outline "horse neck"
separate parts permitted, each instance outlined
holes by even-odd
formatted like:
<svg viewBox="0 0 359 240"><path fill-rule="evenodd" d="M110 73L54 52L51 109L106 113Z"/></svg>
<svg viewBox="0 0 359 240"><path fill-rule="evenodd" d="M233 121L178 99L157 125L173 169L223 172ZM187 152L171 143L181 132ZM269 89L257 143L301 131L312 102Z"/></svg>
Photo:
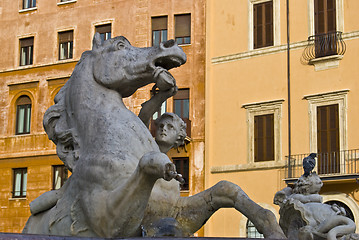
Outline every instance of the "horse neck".
<svg viewBox="0 0 359 240"><path fill-rule="evenodd" d="M69 83L66 102L67 106L67 113L70 125L76 129L80 138L90 141L94 138L99 139L104 133L97 135L96 130L101 131L105 131L106 126L102 126L100 123L106 118L106 122L118 120L118 116L121 111L127 109L123 102L121 95L117 92L115 90L109 89L97 83L93 76L92 68L90 64L85 64L85 66L79 66L74 72L73 76L70 78Z"/></svg>

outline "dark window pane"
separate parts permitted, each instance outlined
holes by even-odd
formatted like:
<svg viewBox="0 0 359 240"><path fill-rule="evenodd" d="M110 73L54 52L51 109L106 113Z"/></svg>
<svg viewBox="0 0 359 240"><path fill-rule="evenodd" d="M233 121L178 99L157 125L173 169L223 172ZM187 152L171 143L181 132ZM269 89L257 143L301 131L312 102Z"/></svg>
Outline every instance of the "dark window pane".
<svg viewBox="0 0 359 240"><path fill-rule="evenodd" d="M183 119L187 126L187 134L190 138L191 134L191 122L189 119L189 108L190 104L189 97L189 89L179 89L177 93L173 98L174 99L173 104L173 112Z"/></svg>
<svg viewBox="0 0 359 240"><path fill-rule="evenodd" d="M29 97L25 96L20 96L16 103L16 134L25 134L30 133L31 113L31 101Z"/></svg>
<svg viewBox="0 0 359 240"><path fill-rule="evenodd" d="M177 158L173 158L173 163L174 163L176 167L176 171L180 174L181 174L185 182L182 186L181 184L181 190L189 190L189 158L187 157L179 157Z"/></svg>
<svg viewBox="0 0 359 240"><path fill-rule="evenodd" d="M23 0L23 9L31 8L36 7L36 0Z"/></svg>
<svg viewBox="0 0 359 240"><path fill-rule="evenodd" d="M100 33L100 35L102 42L103 42L111 38L111 24L103 24L105 25L96 26L95 28L96 32Z"/></svg>
<svg viewBox="0 0 359 240"><path fill-rule="evenodd" d="M20 39L20 66L31 65L33 62L33 47L34 39L35 38L32 37L28 38Z"/></svg>
<svg viewBox="0 0 359 240"><path fill-rule="evenodd" d="M13 169L13 197L26 197L27 187L27 168L20 168L16 169Z"/></svg>
<svg viewBox="0 0 359 240"><path fill-rule="evenodd" d="M185 14L181 15L176 15L175 18L175 38L177 43L180 44L190 44L191 40L191 15L189 14Z"/></svg>
<svg viewBox="0 0 359 240"><path fill-rule="evenodd" d="M159 17L152 17L151 21L152 27L152 44L153 46L157 46L160 45L161 42L166 41L167 41L167 16L163 16Z"/></svg>
<svg viewBox="0 0 359 240"><path fill-rule="evenodd" d="M60 32L58 35L59 39L59 60L71 59L73 56L73 31L68 31L64 32Z"/></svg>
<svg viewBox="0 0 359 240"><path fill-rule="evenodd" d="M63 165L59 166L53 166L53 189L57 189L61 188L64 184L68 177L68 172L67 168Z"/></svg>

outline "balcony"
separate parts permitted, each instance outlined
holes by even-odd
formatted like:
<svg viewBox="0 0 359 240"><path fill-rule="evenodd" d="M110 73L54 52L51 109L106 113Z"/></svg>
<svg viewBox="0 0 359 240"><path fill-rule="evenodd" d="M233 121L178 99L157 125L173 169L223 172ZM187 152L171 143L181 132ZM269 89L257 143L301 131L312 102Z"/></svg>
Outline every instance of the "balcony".
<svg viewBox="0 0 359 240"><path fill-rule="evenodd" d="M315 65L318 60L322 60L327 61L333 59L340 59L344 54L346 50L346 45L342 38L342 32L329 32L331 33L320 34L308 37L308 44L305 49L302 55L302 63L307 64Z"/></svg>
<svg viewBox="0 0 359 240"><path fill-rule="evenodd" d="M334 152L322 153L317 154L317 161L315 169L314 169L317 173L322 179L332 180L347 179L354 179L359 178L359 149L355 149L351 150L346 150ZM302 163L303 158L308 156L310 154L303 154L291 155L290 165L288 162L288 156L286 156L287 161L287 165L285 167L285 181L288 183L296 181L300 176L304 173Z"/></svg>

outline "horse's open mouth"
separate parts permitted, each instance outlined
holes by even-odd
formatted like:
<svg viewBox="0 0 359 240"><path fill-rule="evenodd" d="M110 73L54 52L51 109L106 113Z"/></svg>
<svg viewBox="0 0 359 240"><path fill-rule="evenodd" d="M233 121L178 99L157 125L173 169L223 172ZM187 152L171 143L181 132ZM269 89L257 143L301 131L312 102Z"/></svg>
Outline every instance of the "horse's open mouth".
<svg viewBox="0 0 359 240"><path fill-rule="evenodd" d="M167 56L165 57L161 57L155 60L154 65L157 67L161 67L167 70L181 66L185 61L182 59L176 56Z"/></svg>
<svg viewBox="0 0 359 240"><path fill-rule="evenodd" d="M156 83L160 90L167 90L176 85L175 79L172 75L168 70L178 67L185 63L185 60L180 58L181 57L173 56L164 56L166 57L161 57L155 60L153 64L154 64L155 68L153 74Z"/></svg>

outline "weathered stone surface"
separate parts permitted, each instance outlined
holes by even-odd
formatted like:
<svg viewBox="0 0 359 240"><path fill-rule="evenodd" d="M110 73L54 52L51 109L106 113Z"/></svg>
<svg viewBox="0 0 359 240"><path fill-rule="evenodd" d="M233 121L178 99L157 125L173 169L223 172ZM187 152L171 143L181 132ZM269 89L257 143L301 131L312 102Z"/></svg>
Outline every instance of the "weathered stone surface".
<svg viewBox="0 0 359 240"><path fill-rule="evenodd" d="M118 37L102 42L97 32L94 38L92 51L84 52L71 77L55 98L55 104L46 111L44 118L44 127L49 137L56 145L58 156L73 173L61 189L45 193L31 204L32 214L23 232L54 235L96 237L134 237L143 235L152 236L190 236L200 228L214 212L223 207L233 207L248 217L267 238L284 238L284 234L277 223L273 213L261 207L250 199L239 186L223 180L211 188L191 197L180 197L179 184L181 177L176 171L174 165L163 152L176 145L177 137L180 133L179 125L168 122L160 127L162 136L156 136L156 142L152 137L145 123L159 104L176 93L177 89L175 80L168 70L186 63L186 56L180 47L172 40L163 43L159 46L150 48L134 48L125 37ZM160 91L144 104L138 117L126 108L122 99L131 96L139 88L153 82Z"/></svg>
<svg viewBox="0 0 359 240"><path fill-rule="evenodd" d="M318 194L323 184L318 175L312 171L315 165L315 155L312 154L303 160L304 173L295 184L293 189L288 187L276 193L274 199L274 203L280 206L280 219L279 223L284 232L289 239L310 240L322 240L326 239L331 240L335 240L339 237L343 237L340 239L354 239L358 236L354 234L356 226L354 222L345 216L345 210L337 205L322 204L322 197ZM310 165L308 168L308 161L311 161Z"/></svg>

